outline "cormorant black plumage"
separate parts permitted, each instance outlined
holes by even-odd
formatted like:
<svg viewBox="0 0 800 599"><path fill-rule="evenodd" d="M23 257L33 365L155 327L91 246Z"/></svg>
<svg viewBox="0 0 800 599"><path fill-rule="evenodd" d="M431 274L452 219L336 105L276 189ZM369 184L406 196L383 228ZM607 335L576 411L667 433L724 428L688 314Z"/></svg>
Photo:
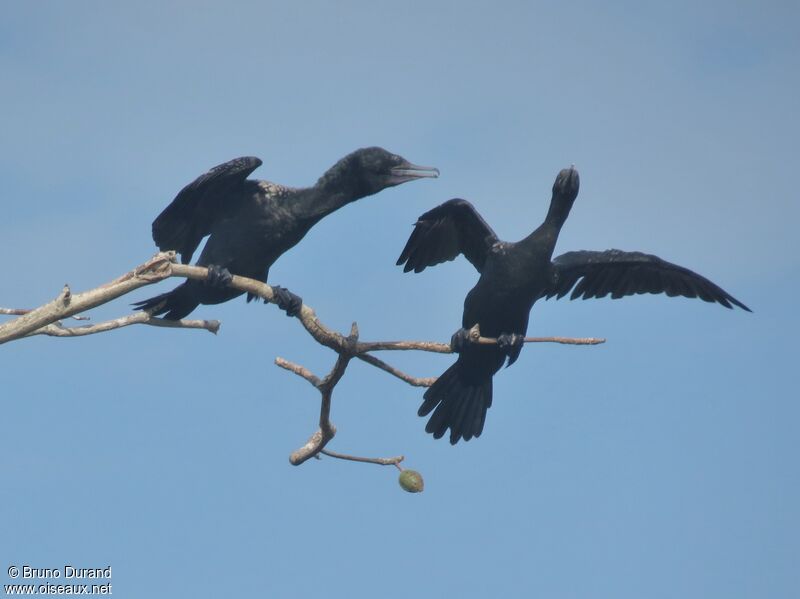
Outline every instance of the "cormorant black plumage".
<svg viewBox="0 0 800 599"><path fill-rule="evenodd" d="M532 306L539 298L562 297L572 290L570 298L600 298L610 294L614 299L633 294L664 293L716 302L728 308L734 305L750 312L747 307L715 284L690 270L645 253L614 250L568 252L551 260L559 233L578 194L580 177L574 167L560 171L554 184L550 207L543 224L521 241L514 243L501 241L470 203L462 199L450 200L421 215L397 262L406 271L420 272L427 267L464 255L480 273L480 278L465 299L461 329L453 337L453 348L460 353L457 360L426 392L418 415L425 416L433 411L425 430L440 439L449 427L451 444L480 436L492 398L492 378L508 357L509 367L520 353ZM466 331L479 323L481 336L499 338L498 345L478 345L466 341Z"/></svg>
<svg viewBox="0 0 800 599"><path fill-rule="evenodd" d="M152 223L153 240L162 251L177 250L183 263L188 263L203 237L210 236L196 264L266 282L270 266L286 251L298 243L315 223L327 215L351 202L374 194L386 188L419 178L439 176L437 168L416 166L397 155L375 146L358 150L342 158L321 177L313 187L291 188L265 181L246 179L263 161L254 157L237 158L213 168L182 189L171 203ZM187 280L173 290L135 304L138 308L174 320L185 317L200 304L217 304L239 296L242 292L224 285L214 285L203 281Z"/></svg>

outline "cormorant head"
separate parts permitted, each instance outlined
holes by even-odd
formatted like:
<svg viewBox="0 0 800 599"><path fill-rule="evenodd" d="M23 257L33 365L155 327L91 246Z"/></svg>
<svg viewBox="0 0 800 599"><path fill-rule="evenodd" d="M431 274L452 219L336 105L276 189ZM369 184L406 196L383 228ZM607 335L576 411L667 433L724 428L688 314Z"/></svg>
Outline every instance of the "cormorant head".
<svg viewBox="0 0 800 599"><path fill-rule="evenodd" d="M573 164L571 167L561 170L557 176L552 189L552 196L547 216L545 221L557 225L560 230L567 218L579 191L579 175Z"/></svg>
<svg viewBox="0 0 800 599"><path fill-rule="evenodd" d="M560 171L553 185L553 200L558 200L571 203L575 200L578 194L580 182L577 169L573 165L568 168Z"/></svg>
<svg viewBox="0 0 800 599"><path fill-rule="evenodd" d="M320 183L327 186L332 185L348 190L354 197L363 197L374 194L386 188L421 178L434 178L439 176L439 170L433 167L419 166L411 163L402 157L379 147L370 147L357 150L342 159L323 176Z"/></svg>

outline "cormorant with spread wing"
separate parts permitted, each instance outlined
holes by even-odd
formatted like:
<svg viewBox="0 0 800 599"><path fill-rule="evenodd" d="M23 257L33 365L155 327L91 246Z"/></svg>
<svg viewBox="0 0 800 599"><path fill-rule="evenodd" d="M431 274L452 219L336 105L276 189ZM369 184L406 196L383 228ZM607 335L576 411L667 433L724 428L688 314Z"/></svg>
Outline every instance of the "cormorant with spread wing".
<svg viewBox="0 0 800 599"><path fill-rule="evenodd" d="M451 444L480 436L492 398L492 378L507 359L509 367L519 357L533 304L540 298L563 297L571 291L570 299L602 298L610 294L613 300L631 294L656 293L700 299L730 308L734 305L750 312L747 307L711 281L688 269L665 261L653 255L616 250L567 252L551 260L559 233L578 194L579 178L575 167L561 171L555 180L550 207L544 222L526 238L515 243L501 241L470 203L462 199L452 199L420 216L397 264L404 265L404 271L420 272L427 267L464 255L480 273L479 281L466 296L461 329L452 337L451 346L460 356L426 392L418 414L424 417L433 411L425 430L440 439L449 427ZM497 345L480 345L469 342L468 332L477 323L482 336L498 338Z"/></svg>
<svg viewBox="0 0 800 599"><path fill-rule="evenodd" d="M242 292L227 286L231 273L266 282L270 266L286 251L296 245L320 219L349 203L387 188L420 178L438 176L438 169L414 165L397 155L376 146L357 150L338 161L312 187L294 188L246 178L263 162L254 156L237 158L213 168L182 189L171 203L152 223L153 240L162 251L175 250L181 254L181 261L187 264L204 236L210 236L196 264L210 269L208 281L187 280L172 291L136 303L137 308L171 320L182 319L200 304L217 304L239 296ZM290 315L296 314L302 304L302 299L283 288L275 286L279 305ZM248 293L248 301L254 298Z"/></svg>

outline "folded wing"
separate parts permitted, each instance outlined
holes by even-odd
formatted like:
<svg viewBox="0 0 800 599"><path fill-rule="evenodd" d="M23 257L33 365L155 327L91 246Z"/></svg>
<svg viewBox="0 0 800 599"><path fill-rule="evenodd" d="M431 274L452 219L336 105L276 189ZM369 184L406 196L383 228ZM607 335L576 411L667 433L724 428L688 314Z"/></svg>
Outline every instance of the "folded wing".
<svg viewBox="0 0 800 599"><path fill-rule="evenodd" d="M235 200L241 197L241 191L247 178L263 162L257 157L240 157L214 167L183 188L174 199L155 220L152 225L152 233L155 243L162 251L175 250L179 252L183 263L188 263L203 237L209 234L214 223L235 208Z"/></svg>
<svg viewBox="0 0 800 599"><path fill-rule="evenodd" d="M688 269L663 260L656 256L638 252L628 252L613 249L605 251L583 251L567 252L553 260L553 276L550 288L543 295L549 298L555 296L560 299L572 290L570 299L602 298L610 294L613 299L635 294L652 293L664 293L669 296L680 296L718 303L728 308L735 306L750 311L748 307L706 278Z"/></svg>
<svg viewBox="0 0 800 599"><path fill-rule="evenodd" d="M404 266L404 272L420 272L429 266L452 260L462 253L481 273L490 248L498 240L496 234L468 201L461 199L452 199L420 216L396 264Z"/></svg>

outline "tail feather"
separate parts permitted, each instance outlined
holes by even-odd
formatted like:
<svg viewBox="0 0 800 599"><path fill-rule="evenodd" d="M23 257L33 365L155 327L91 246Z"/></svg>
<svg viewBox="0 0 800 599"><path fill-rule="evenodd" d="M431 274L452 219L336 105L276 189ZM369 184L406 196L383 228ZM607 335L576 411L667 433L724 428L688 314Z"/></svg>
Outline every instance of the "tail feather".
<svg viewBox="0 0 800 599"><path fill-rule="evenodd" d="M485 422L486 413L492 402L492 374L478 380L470 380L463 371L463 364L459 361L450 366L423 395L424 401L418 411L418 416L425 416L433 412L426 426L425 430L437 439L442 437L449 427L450 431L450 444L456 444L461 438L468 442L471 438L480 436Z"/></svg>
<svg viewBox="0 0 800 599"><path fill-rule="evenodd" d="M195 309L200 303L194 296L188 282L184 282L173 290L142 301L136 302L132 304L137 310L144 310L148 311L155 316L162 316L168 320L178 320L185 317Z"/></svg>
<svg viewBox="0 0 800 599"><path fill-rule="evenodd" d="M469 387L464 394L451 411L450 427L452 431L456 431L463 430L462 423L464 422L465 412L472 408L473 402L473 398L475 391L475 387Z"/></svg>
<svg viewBox="0 0 800 599"><path fill-rule="evenodd" d="M481 401L472 401L470 407L465 416L465 421L464 428L466 432L463 440L468 441L474 436L479 436L482 431L488 407L483 408ZM491 396L490 398L490 405L491 403Z"/></svg>

